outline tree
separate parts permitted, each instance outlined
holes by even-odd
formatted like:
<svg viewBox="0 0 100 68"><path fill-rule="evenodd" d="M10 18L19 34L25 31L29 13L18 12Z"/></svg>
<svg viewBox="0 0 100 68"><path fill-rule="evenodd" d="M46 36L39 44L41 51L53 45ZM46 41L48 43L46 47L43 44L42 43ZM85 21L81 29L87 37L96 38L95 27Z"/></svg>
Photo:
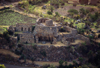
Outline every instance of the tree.
<svg viewBox="0 0 100 68"><path fill-rule="evenodd" d="M24 56L24 61L26 64L26 56Z"/></svg>
<svg viewBox="0 0 100 68"><path fill-rule="evenodd" d="M68 63L66 60L65 63L66 67Z"/></svg>
<svg viewBox="0 0 100 68"><path fill-rule="evenodd" d="M74 9L70 9L69 11L68 9L68 13L73 14L78 14L78 11Z"/></svg>
<svg viewBox="0 0 100 68"><path fill-rule="evenodd" d="M63 60L60 60L59 63L60 66L62 66L64 62Z"/></svg>
<svg viewBox="0 0 100 68"><path fill-rule="evenodd" d="M82 63L84 59L81 57L79 57L80 64L82 64Z"/></svg>
<svg viewBox="0 0 100 68"><path fill-rule="evenodd" d="M55 16L59 16L61 15L57 12L55 12Z"/></svg>
<svg viewBox="0 0 100 68"><path fill-rule="evenodd" d="M53 6L50 6L50 11L53 12L54 8Z"/></svg>
<svg viewBox="0 0 100 68"><path fill-rule="evenodd" d="M33 61L36 60L32 57L31 60L33 65Z"/></svg>
<svg viewBox="0 0 100 68"><path fill-rule="evenodd" d="M93 51L91 49L88 53L88 55L90 58L93 54Z"/></svg>
<svg viewBox="0 0 100 68"><path fill-rule="evenodd" d="M47 11L47 14L52 15L52 12L51 11Z"/></svg>
<svg viewBox="0 0 100 68"><path fill-rule="evenodd" d="M88 9L80 8L79 11L82 18L83 16L88 14L89 12L89 10Z"/></svg>
<svg viewBox="0 0 100 68"><path fill-rule="evenodd" d="M75 66L79 64L75 61L73 61L73 65Z"/></svg>
<svg viewBox="0 0 100 68"><path fill-rule="evenodd" d="M68 9L68 13L73 17L74 14L78 14L78 11L74 9L70 9L69 11Z"/></svg>

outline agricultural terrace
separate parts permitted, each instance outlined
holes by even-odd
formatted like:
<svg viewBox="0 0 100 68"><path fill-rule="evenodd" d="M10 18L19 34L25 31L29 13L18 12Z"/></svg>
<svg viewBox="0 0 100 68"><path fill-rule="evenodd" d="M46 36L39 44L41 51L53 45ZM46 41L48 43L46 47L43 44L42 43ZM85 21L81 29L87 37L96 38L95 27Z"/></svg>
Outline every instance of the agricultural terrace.
<svg viewBox="0 0 100 68"><path fill-rule="evenodd" d="M32 18L24 15L19 14L19 13L9 10L2 10L4 11L0 11L0 33L1 33L6 30L6 28L10 26L11 25L15 25L17 23L31 23L29 22L34 23L35 23L35 19Z"/></svg>

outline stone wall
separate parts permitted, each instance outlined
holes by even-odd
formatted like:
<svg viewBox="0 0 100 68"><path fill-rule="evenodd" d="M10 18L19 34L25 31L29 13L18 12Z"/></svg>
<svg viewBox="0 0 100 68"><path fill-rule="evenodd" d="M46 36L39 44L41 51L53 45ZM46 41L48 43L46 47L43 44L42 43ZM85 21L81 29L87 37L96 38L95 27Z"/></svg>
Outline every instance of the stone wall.
<svg viewBox="0 0 100 68"><path fill-rule="evenodd" d="M78 34L75 36L75 39L82 40L86 42L88 44L90 44L90 42L89 38L86 37L82 35Z"/></svg>
<svg viewBox="0 0 100 68"><path fill-rule="evenodd" d="M57 27L53 27L43 26L36 25L33 33L35 35L39 35L40 34L42 36L49 36L47 35L51 36L54 35L52 36L57 36L58 30L58 28Z"/></svg>
<svg viewBox="0 0 100 68"><path fill-rule="evenodd" d="M34 35L30 33L24 33L19 35L20 39L20 43L34 43Z"/></svg>
<svg viewBox="0 0 100 68"><path fill-rule="evenodd" d="M49 19L47 18L38 18L36 21L37 24L42 23L43 23L47 20Z"/></svg>
<svg viewBox="0 0 100 68"><path fill-rule="evenodd" d="M16 31L21 31L26 32L27 31L31 32L32 30L32 26L36 24L33 23L17 23L16 26Z"/></svg>

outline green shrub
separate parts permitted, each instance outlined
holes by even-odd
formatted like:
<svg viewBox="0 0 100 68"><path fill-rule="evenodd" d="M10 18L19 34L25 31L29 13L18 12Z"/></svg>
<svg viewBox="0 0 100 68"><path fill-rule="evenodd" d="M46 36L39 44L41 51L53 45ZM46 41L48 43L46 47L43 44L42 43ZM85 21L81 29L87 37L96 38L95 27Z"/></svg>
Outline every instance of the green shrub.
<svg viewBox="0 0 100 68"><path fill-rule="evenodd" d="M51 12L53 12L54 8L55 7L51 6L50 7Z"/></svg>
<svg viewBox="0 0 100 68"><path fill-rule="evenodd" d="M61 15L57 12L55 12L55 16L59 16Z"/></svg>
<svg viewBox="0 0 100 68"><path fill-rule="evenodd" d="M47 11L47 14L52 15L52 12L51 11Z"/></svg>
<svg viewBox="0 0 100 68"><path fill-rule="evenodd" d="M99 15L97 11L95 14L89 14L91 20L94 22L98 19Z"/></svg>
<svg viewBox="0 0 100 68"><path fill-rule="evenodd" d="M59 63L59 65L63 65L64 61L62 60L60 60Z"/></svg>
<svg viewBox="0 0 100 68"><path fill-rule="evenodd" d="M93 39L93 36L89 35L88 37L91 39Z"/></svg>
<svg viewBox="0 0 100 68"><path fill-rule="evenodd" d="M89 10L88 9L80 8L79 11L81 13L85 15L85 14L89 13Z"/></svg>
<svg viewBox="0 0 100 68"><path fill-rule="evenodd" d="M35 25L32 26L32 31L34 31L35 27Z"/></svg>
<svg viewBox="0 0 100 68"><path fill-rule="evenodd" d="M3 31L3 35L5 39L9 42L10 42L9 32L7 31L5 31L4 33Z"/></svg>
<svg viewBox="0 0 100 68"><path fill-rule="evenodd" d="M77 29L77 30L79 34L82 34L86 31L84 29L80 28Z"/></svg>
<svg viewBox="0 0 100 68"><path fill-rule="evenodd" d="M62 27L58 30L61 32L66 32L66 30Z"/></svg>
<svg viewBox="0 0 100 68"><path fill-rule="evenodd" d="M70 9L69 11L68 9L68 13L73 14L78 14L78 11L74 9Z"/></svg>
<svg viewBox="0 0 100 68"><path fill-rule="evenodd" d="M5 64L0 64L0 68L7 68L3 65Z"/></svg>

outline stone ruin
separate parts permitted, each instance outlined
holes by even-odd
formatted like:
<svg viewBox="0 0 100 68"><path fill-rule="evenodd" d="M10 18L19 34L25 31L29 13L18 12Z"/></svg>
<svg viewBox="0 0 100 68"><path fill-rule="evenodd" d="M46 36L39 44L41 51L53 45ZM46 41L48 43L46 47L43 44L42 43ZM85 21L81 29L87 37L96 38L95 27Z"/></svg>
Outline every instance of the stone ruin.
<svg viewBox="0 0 100 68"><path fill-rule="evenodd" d="M61 25L57 23L52 21L51 19L45 18L41 18L37 19L35 24L33 23L17 23L15 27L14 28L14 29L10 27L10 30L13 29L13 32L15 28L15 32L19 32L18 37L18 38L21 44L22 43L39 43L45 41L43 42L48 42L52 44L55 44L60 41L64 44L66 45L70 45L70 42L74 42L77 38L78 37L77 32L77 30L68 26L61 26ZM86 38L82 37L83 39L81 40L86 40Z"/></svg>

